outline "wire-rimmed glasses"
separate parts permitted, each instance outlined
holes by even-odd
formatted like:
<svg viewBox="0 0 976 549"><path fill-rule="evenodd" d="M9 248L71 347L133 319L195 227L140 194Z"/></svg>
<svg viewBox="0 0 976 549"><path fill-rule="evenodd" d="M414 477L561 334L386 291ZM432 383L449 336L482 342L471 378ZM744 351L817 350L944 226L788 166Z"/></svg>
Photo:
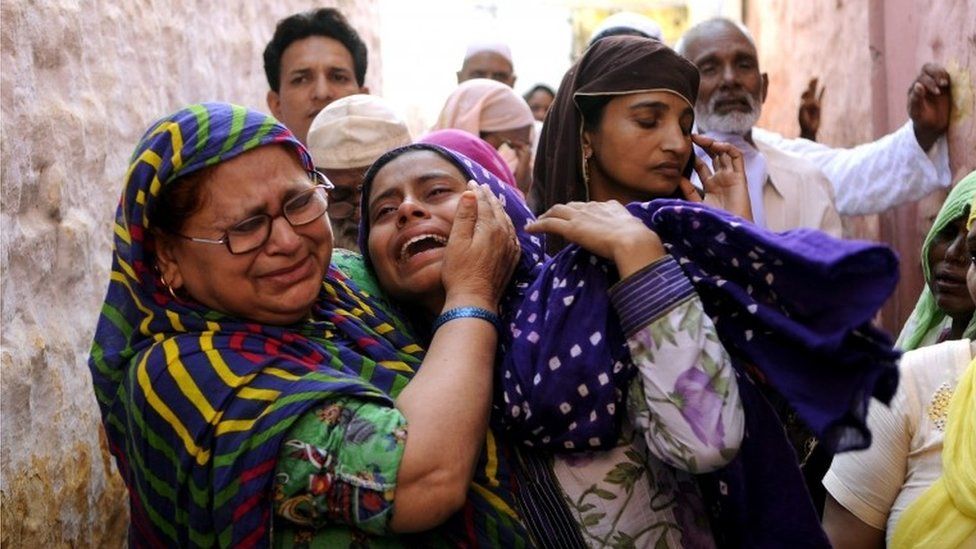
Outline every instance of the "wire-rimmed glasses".
<svg viewBox="0 0 976 549"><path fill-rule="evenodd" d="M258 214L243 220L229 228L220 239L209 239L176 234L181 237L194 242L225 245L230 253L236 255L248 253L262 247L270 236L273 221L278 217L284 217L293 228L309 224L326 213L329 206L328 191L334 188L331 182L319 171L310 171L309 176L316 184L292 197L282 205L281 213L273 216L269 214Z"/></svg>

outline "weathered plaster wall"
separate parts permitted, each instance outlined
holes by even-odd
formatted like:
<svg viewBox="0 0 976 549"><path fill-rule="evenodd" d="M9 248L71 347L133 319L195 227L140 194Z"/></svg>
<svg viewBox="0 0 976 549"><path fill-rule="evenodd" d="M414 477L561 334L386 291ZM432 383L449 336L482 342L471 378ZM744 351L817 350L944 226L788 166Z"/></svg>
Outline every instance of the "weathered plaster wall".
<svg viewBox="0 0 976 549"><path fill-rule="evenodd" d="M0 544L11 547L62 546L121 546L128 519L124 491L105 446L86 361L90 341L108 279L112 220L128 155L150 121L196 100L224 100L265 109L266 84L260 56L278 18L323 5L340 6L371 47L367 86L381 92L375 1L339 1L215 2L192 0L107 2L4 0L0 8L0 75L0 133L0 247L2 311L0 484L3 525Z"/></svg>
<svg viewBox="0 0 976 549"><path fill-rule="evenodd" d="M789 136L798 136L797 110L801 94L811 77L818 77L826 89L822 106L822 121L818 140L832 146L850 146L874 140L907 122L906 92L925 62L937 62L947 67L953 80L954 111L948 134L953 181L976 169L976 117L974 113L974 87L976 83L976 0L810 0L799 2L784 0L754 0L747 3L746 22L756 37L762 69L770 74L770 91L760 124ZM902 283L883 314L883 325L896 333L914 305L923 284L919 261L920 244L945 194L937 194L880 216L844 220L847 235L880 240L894 246L902 258Z"/></svg>
<svg viewBox="0 0 976 549"><path fill-rule="evenodd" d="M801 94L806 88L810 78L818 77L826 89L823 99L821 128L818 137L818 141L840 145L857 144L871 139L870 51L867 46L868 15L867 2L860 0L814 0L799 2L787 0L757 0L749 2L745 22L753 33L759 52L761 70L768 73L770 82L760 126L778 131L787 136L799 136L797 112Z"/></svg>
<svg viewBox="0 0 976 549"><path fill-rule="evenodd" d="M800 133L796 117L801 94L813 76L826 86L819 141L836 146L850 146L869 141L899 127L907 121L906 92L925 62L938 62L947 67L955 80L953 88L956 110L949 131L950 158L955 180L976 167L976 117L974 113L974 87L976 76L976 0L811 0L800 2L785 0L753 0L747 3L746 23L756 38L762 70L769 73L770 88L760 125L793 137Z"/></svg>

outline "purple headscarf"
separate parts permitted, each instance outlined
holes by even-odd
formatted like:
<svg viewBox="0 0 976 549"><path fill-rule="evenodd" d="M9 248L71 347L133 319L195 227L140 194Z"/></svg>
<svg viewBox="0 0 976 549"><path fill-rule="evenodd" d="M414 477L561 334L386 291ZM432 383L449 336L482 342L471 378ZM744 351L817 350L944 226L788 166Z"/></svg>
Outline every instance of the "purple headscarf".
<svg viewBox="0 0 976 549"><path fill-rule="evenodd" d="M590 262L578 269L579 278L573 284L582 282L603 290L578 294L579 287L567 287L563 270L572 268L569 261L561 260L560 266L544 255L544 237L527 233L522 229L534 218L516 188L503 183L490 171L462 154L431 144L419 143L391 151L376 161L364 177L359 246L368 265L369 192L376 173L389 162L403 154L418 150L433 151L455 165L466 178L488 186L499 199L515 226L521 248L521 257L500 306L503 323L496 375L495 419L512 439L531 447L564 451L606 449L616 446L623 395L617 387L624 387L633 373L623 333L605 291L611 284L612 271L604 260ZM578 350L567 344L567 336L584 333L588 339ZM583 322L575 315L580 311L592 311ZM578 389L582 383L592 387L582 396Z"/></svg>

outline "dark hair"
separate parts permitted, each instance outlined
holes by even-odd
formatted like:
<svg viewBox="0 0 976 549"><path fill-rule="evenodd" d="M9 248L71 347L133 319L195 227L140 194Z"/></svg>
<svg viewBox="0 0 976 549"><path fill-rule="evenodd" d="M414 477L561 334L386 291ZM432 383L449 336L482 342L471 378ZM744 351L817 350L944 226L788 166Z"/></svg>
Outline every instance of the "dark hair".
<svg viewBox="0 0 976 549"><path fill-rule="evenodd" d="M542 91L549 94L554 99L556 94L552 88L544 84L539 83L535 85L524 94L523 97L525 101L529 101L532 95L537 92Z"/></svg>
<svg viewBox="0 0 976 549"><path fill-rule="evenodd" d="M148 213L149 226L162 232L172 234L180 233L186 221L204 206L203 185L211 176L216 168L215 164L179 177L170 183L163 185L155 204Z"/></svg>
<svg viewBox="0 0 976 549"><path fill-rule="evenodd" d="M386 152L375 161L368 169L364 175L361 187L360 212L359 241L362 254L366 265L371 265L366 245L370 229L369 216L369 197L373 182L379 171L392 161L406 154L418 151L428 151L433 152L449 162L457 168L461 174L467 174L469 169L462 165L458 159L454 157L439 145L427 143L413 143Z"/></svg>
<svg viewBox="0 0 976 549"><path fill-rule="evenodd" d="M278 22L274 35L264 50L264 68L271 91L278 92L280 87L281 58L286 49L294 42L313 36L321 36L337 40L349 51L353 59L355 76L359 87L363 86L367 67L367 47L358 34L339 11L333 8L322 8L310 11L292 15Z"/></svg>
<svg viewBox="0 0 976 549"><path fill-rule="evenodd" d="M583 126L583 130L596 131L601 122L606 106L616 95L599 95L591 96L583 95L577 97L576 101L582 116Z"/></svg>

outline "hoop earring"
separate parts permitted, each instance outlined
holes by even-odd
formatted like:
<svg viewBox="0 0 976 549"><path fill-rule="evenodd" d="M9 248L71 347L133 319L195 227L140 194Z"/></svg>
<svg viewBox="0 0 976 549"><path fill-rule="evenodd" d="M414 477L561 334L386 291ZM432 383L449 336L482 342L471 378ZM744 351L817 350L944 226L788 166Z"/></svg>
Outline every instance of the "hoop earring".
<svg viewBox="0 0 976 549"><path fill-rule="evenodd" d="M160 274L159 278L160 282L166 289L173 299L178 301L179 300L170 284L166 281L164 277Z"/></svg>

